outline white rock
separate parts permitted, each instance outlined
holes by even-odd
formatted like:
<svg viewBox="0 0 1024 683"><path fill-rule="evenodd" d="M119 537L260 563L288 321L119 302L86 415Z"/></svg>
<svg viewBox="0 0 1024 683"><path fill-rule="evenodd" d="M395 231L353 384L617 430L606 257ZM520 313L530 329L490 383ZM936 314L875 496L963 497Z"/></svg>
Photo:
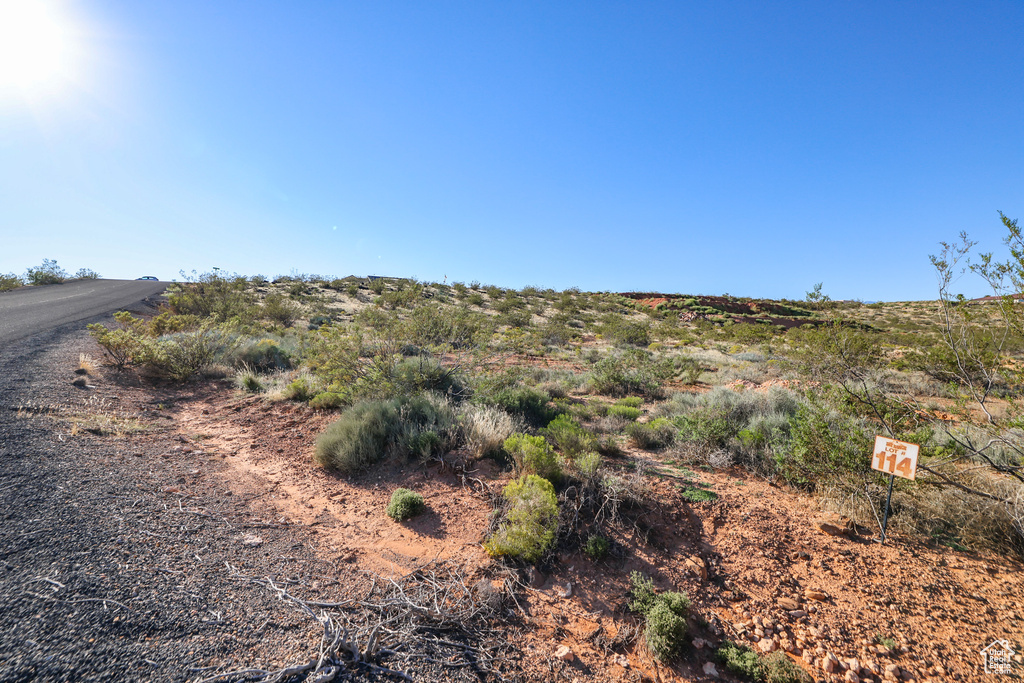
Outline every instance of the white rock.
<svg viewBox="0 0 1024 683"><path fill-rule="evenodd" d="M703 667L704 674L710 676L717 677L719 676L715 664L712 662L706 662Z"/></svg>
<svg viewBox="0 0 1024 683"><path fill-rule="evenodd" d="M575 656L571 649L567 646L563 645L556 649L554 654L555 658L564 661L568 662L573 660Z"/></svg>

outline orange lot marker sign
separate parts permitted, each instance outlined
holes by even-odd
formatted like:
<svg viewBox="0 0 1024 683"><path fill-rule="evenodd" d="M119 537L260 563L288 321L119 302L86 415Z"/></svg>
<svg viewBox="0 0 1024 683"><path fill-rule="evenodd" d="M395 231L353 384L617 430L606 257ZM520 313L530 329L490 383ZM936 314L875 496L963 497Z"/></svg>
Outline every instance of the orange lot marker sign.
<svg viewBox="0 0 1024 683"><path fill-rule="evenodd" d="M880 436L876 436L874 451L872 462L872 468L885 473L911 480L915 480L919 445L900 441Z"/></svg>
<svg viewBox="0 0 1024 683"><path fill-rule="evenodd" d="M875 445L871 464L872 468L890 475L890 479L882 526L880 542L884 544L890 507L893 485L895 476L911 480L915 480L919 449L919 445L888 438L881 436L876 436Z"/></svg>

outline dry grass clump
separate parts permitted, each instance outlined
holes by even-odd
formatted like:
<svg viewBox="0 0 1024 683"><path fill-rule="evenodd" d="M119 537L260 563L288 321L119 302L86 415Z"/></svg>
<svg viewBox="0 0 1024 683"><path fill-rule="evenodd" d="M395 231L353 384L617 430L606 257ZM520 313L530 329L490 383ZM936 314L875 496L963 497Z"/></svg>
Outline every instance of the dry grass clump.
<svg viewBox="0 0 1024 683"><path fill-rule="evenodd" d="M502 450L505 440L522 427L517 420L503 410L490 406L469 406L461 409L459 418L462 426L466 446L474 458L481 458L497 454Z"/></svg>
<svg viewBox="0 0 1024 683"><path fill-rule="evenodd" d="M99 374L98 369L98 365L94 359L88 354L80 353L78 367L75 374L85 374L91 376L96 376Z"/></svg>

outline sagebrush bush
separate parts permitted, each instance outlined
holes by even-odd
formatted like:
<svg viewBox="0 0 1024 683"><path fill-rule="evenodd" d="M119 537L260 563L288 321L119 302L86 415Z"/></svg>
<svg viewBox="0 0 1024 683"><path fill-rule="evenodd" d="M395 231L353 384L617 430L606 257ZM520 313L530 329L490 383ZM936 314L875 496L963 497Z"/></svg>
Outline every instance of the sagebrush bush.
<svg viewBox="0 0 1024 683"><path fill-rule="evenodd" d="M493 557L504 557L534 563L540 560L553 545L556 537L558 521L558 505L553 486L549 481L533 474L528 474L508 484L502 493L507 508L503 520L495 531L484 543L485 550Z"/></svg>
<svg viewBox="0 0 1024 683"><path fill-rule="evenodd" d="M393 493L386 509L386 514L394 520L400 522L422 514L426 507L423 497L419 494L404 488L398 488Z"/></svg>
<svg viewBox="0 0 1024 683"><path fill-rule="evenodd" d="M342 393L326 391L318 393L309 400L309 407L320 410L330 410L339 408L347 403L347 396Z"/></svg>
<svg viewBox="0 0 1024 683"><path fill-rule="evenodd" d="M425 456L446 452L457 442L459 429L456 414L450 403L439 397L428 395L417 395L386 400L364 401L355 404L344 410L338 420L331 424L318 438L314 455L315 461L322 466L348 473L354 473L364 470L388 456L406 457L412 455Z"/></svg>
<svg viewBox="0 0 1024 683"><path fill-rule="evenodd" d="M668 447L676 440L677 429L673 423L665 418L657 418L647 423L632 423L627 428L627 434L634 445L645 450L656 450Z"/></svg>
<svg viewBox="0 0 1024 683"><path fill-rule="evenodd" d="M543 436L534 436L520 433L511 435L504 443L504 449L513 458L518 470L524 473L534 474L553 482L557 482L561 477L561 466L556 454Z"/></svg>
<svg viewBox="0 0 1024 683"><path fill-rule="evenodd" d="M643 397L629 396L620 399L615 402L615 406L625 406L633 408L641 408L644 402Z"/></svg>
<svg viewBox="0 0 1024 683"><path fill-rule="evenodd" d="M258 372L269 372L286 369L293 367L293 351L285 338L278 339L267 337L253 337L239 340L224 360L234 367L248 367Z"/></svg>

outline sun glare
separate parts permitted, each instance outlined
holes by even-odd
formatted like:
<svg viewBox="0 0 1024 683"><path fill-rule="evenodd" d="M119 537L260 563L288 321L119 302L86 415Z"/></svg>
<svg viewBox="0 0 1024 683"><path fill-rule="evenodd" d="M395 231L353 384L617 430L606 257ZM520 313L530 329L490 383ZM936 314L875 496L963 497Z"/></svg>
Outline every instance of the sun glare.
<svg viewBox="0 0 1024 683"><path fill-rule="evenodd" d="M67 17L62 15L57 4L43 0L0 0L0 96L22 96L31 97L59 90L72 79L75 66L74 33Z"/></svg>

